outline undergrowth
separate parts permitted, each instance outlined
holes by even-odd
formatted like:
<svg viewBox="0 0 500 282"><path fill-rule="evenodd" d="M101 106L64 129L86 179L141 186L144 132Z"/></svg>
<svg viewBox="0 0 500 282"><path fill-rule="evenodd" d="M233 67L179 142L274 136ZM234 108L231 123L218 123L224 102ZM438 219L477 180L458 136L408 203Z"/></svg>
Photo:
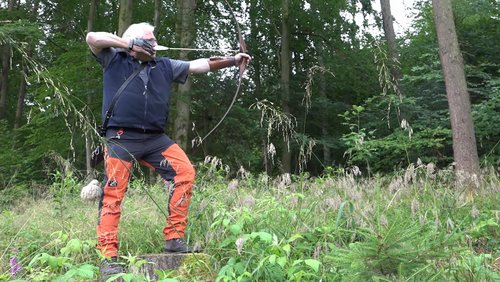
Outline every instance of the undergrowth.
<svg viewBox="0 0 500 282"><path fill-rule="evenodd" d="M500 213L498 209L500 184L497 173L493 170L486 172L476 188L462 187L454 181L451 171L434 171L423 165L413 166L391 176L364 178L342 170L330 170L330 174L318 177L284 175L276 179L242 172L237 179L228 179L226 169L207 164L198 166L198 174L190 211L187 238L189 244L202 246L208 259L188 261L179 271L165 271L159 276L161 281L498 281L500 277L499 219ZM56 174L54 182L43 198L23 197L10 206L4 206L0 216L0 281L92 281L97 279L100 256L95 250L95 227L97 223L97 202L82 202L78 195L81 184L72 174ZM144 191L145 188L165 209L167 192L160 180L155 184L146 184L140 179L132 179L124 203L119 235L121 260L133 266L145 263L137 258L140 254L161 252L163 245L162 229L165 223L163 214ZM133 271L121 277L127 281L148 281L146 277Z"/></svg>

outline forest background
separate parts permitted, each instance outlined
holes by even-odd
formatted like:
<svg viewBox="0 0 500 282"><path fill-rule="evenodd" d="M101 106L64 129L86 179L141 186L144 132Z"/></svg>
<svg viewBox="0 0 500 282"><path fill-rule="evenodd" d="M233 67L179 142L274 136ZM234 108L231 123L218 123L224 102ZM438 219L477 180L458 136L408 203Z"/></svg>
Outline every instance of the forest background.
<svg viewBox="0 0 500 282"><path fill-rule="evenodd" d="M500 86L500 4L498 0L415 0L412 7L413 20L409 28L395 33L388 0L340 0L148 1L116 0L98 1L0 0L0 281L94 281L99 275L100 256L94 251L97 202L83 202L77 195L90 178L102 179L100 166L96 171L90 167L91 150L101 142L97 129L101 122L102 71L84 43L87 31L122 32L132 21L154 23L159 43L170 47L238 49L238 22L253 60L241 81L236 68L192 77L185 85L174 87L167 133L185 149L198 170L190 211L186 241L204 247L204 257L188 261L179 271L161 270L161 281L497 281L500 268L499 228ZM120 259L131 271L120 275L127 281L152 281L134 270L143 262L138 255L159 252L163 247L165 185L142 168L136 169L124 200L120 236ZM164 55L185 60L233 54L170 49ZM207 136L221 119L221 125Z"/></svg>
<svg viewBox="0 0 500 282"><path fill-rule="evenodd" d="M239 78L236 69L192 77L187 84L174 89L167 132L185 149L194 163L202 161L208 156L217 156L234 175L240 170L270 174L307 172L313 175L348 167L357 167L364 174L389 173L419 161L443 168L454 164L450 115L440 60L431 3L427 1L414 1L414 23L395 38L394 29L383 28L383 14L373 9L373 1L263 1L255 0L226 2L202 1L49 1L41 0L21 1L10 0L0 2L0 38L2 45L2 65L0 111L0 190L15 187L42 187L52 181L54 172L61 169L61 158L69 162L83 179L94 173L89 166L90 150L100 141L95 129L101 123L102 71L84 43L87 30L115 32L119 34L131 22L149 22L155 24L158 43L172 47L238 49L237 20L253 60L242 80L241 92L235 95ZM452 1L457 35L463 57L480 166L499 167L500 50L499 6L496 0L462 1ZM165 56L184 59L227 55L222 53L169 50ZM235 97L236 102L220 126L199 145L198 141L215 126Z"/></svg>

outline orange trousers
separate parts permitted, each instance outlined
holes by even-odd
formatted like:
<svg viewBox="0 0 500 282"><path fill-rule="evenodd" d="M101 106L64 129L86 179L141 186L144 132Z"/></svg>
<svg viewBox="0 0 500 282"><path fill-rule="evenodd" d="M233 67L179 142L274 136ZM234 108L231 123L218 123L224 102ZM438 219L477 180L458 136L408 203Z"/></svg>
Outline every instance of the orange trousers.
<svg viewBox="0 0 500 282"><path fill-rule="evenodd" d="M105 257L118 256L119 243L118 236L118 229L121 213L121 204L125 196L134 161L138 161L159 173L166 182L174 181L169 192L168 203L168 217L163 231L165 240L184 237L186 227L188 222L187 217L195 176L195 171L186 154L180 147L164 134L147 134L130 131L123 129L108 130L107 135L108 142L105 155L105 180L102 185L103 193L100 201L97 231L97 247Z"/></svg>

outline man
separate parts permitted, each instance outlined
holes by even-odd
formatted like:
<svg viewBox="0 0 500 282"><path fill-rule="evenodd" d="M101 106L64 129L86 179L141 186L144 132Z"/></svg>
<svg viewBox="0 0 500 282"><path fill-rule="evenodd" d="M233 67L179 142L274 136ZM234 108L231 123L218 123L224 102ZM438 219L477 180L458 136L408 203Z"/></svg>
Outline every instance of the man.
<svg viewBox="0 0 500 282"><path fill-rule="evenodd" d="M97 229L98 242L97 247L107 259L101 263L101 276L124 272L116 262L118 254L118 227L121 211L120 206L125 194L134 161L138 161L158 172L166 182L174 181L173 188L169 191L168 216L166 226L163 230L165 237L165 252L194 252L183 240L187 221L187 215L195 176L195 172L185 152L163 132L168 116L170 89L173 83L184 83L189 73L203 73L241 64L248 64L250 56L241 52L232 57L212 59L199 59L191 61L174 60L164 57L156 57L154 27L146 23L132 24L121 37L105 32L88 32L86 41L90 49L103 68L104 82L104 90L102 114L105 121L107 113L111 113L105 128L105 135L108 142L105 157L105 179L102 185L103 192L99 207L99 219ZM112 101L116 93L119 98ZM129 80L125 88L121 87ZM138 67L144 67L140 72Z"/></svg>

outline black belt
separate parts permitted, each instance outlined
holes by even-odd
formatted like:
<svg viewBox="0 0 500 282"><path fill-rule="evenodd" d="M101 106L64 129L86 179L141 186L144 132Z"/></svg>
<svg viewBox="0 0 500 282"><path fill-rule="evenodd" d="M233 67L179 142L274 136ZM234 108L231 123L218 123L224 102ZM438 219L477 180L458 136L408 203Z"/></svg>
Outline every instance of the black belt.
<svg viewBox="0 0 500 282"><path fill-rule="evenodd" d="M128 131L130 132L134 132L146 134L162 134L165 132L162 130L156 130L137 128L119 127L109 127L106 129L118 130L122 130L126 132Z"/></svg>

